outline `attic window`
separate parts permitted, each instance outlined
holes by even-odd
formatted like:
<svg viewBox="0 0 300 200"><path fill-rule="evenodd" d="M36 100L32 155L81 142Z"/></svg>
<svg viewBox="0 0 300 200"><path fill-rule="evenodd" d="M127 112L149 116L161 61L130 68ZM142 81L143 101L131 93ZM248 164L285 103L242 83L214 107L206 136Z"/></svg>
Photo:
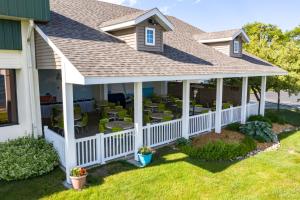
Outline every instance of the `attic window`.
<svg viewBox="0 0 300 200"><path fill-rule="evenodd" d="M148 45L154 46L155 44L155 29L153 28L146 27L145 30L145 44Z"/></svg>
<svg viewBox="0 0 300 200"><path fill-rule="evenodd" d="M238 40L234 40L234 53L238 54L239 52L240 54L240 42Z"/></svg>

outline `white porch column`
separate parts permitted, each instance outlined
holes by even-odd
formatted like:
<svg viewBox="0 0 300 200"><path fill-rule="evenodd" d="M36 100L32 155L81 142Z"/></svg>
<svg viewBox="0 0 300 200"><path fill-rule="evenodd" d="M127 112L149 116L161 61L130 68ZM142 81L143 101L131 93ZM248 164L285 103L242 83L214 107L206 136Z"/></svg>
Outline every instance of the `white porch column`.
<svg viewBox="0 0 300 200"><path fill-rule="evenodd" d="M243 77L242 82L242 92L241 109L241 123L244 124L246 123L247 113L247 102L248 86L248 77Z"/></svg>
<svg viewBox="0 0 300 200"><path fill-rule="evenodd" d="M261 95L260 102L260 109L259 114L263 116L264 116L265 112L265 107L266 91L266 85L267 77L265 76L263 76L261 82L261 93L260 97Z"/></svg>
<svg viewBox="0 0 300 200"><path fill-rule="evenodd" d="M217 133L221 133L221 120L222 104L223 88L223 78L219 78L217 79L216 98L216 106L215 123L215 132Z"/></svg>
<svg viewBox="0 0 300 200"><path fill-rule="evenodd" d="M138 149L143 146L143 129L142 131L143 125L143 103L142 86L142 82L138 82L134 83L134 119L136 131L135 140L135 160L138 161L138 155L137 157Z"/></svg>
<svg viewBox="0 0 300 200"><path fill-rule="evenodd" d="M184 82L183 80L183 91L182 108L182 137L186 138L187 140L189 137L189 119L190 101L190 82L189 80L185 80Z"/></svg>
<svg viewBox="0 0 300 200"><path fill-rule="evenodd" d="M108 86L109 85L105 84L103 86L103 100L108 100Z"/></svg>
<svg viewBox="0 0 300 200"><path fill-rule="evenodd" d="M73 95L73 84L66 83L65 78L66 74L65 73L64 67L63 65L62 74L62 89L63 111L64 128L65 146L65 150L66 170L66 174L67 184L71 184L70 178L69 177L71 168L75 167L77 165L76 156L76 146L75 141L74 124Z"/></svg>

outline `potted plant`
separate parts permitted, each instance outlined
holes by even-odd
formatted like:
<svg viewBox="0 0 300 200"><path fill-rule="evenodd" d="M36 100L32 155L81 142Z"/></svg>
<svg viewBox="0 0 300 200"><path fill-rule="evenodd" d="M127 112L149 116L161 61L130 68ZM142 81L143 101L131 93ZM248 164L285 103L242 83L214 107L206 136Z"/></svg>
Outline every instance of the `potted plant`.
<svg viewBox="0 0 300 200"><path fill-rule="evenodd" d="M151 163L153 153L151 149L152 148L146 147L141 147L138 152L138 156L139 160L143 167L144 166L145 166Z"/></svg>
<svg viewBox="0 0 300 200"><path fill-rule="evenodd" d="M71 170L70 177L72 184L73 188L77 190L81 190L84 186L86 182L87 172L88 171L84 168L80 167L75 167Z"/></svg>

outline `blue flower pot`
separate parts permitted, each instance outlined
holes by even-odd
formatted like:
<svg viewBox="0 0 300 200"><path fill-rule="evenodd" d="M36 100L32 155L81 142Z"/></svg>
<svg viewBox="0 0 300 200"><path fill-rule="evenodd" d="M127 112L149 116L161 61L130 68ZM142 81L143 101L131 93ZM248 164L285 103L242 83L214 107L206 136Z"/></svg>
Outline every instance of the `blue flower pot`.
<svg viewBox="0 0 300 200"><path fill-rule="evenodd" d="M143 167L144 166L145 166L151 163L152 157L152 153L150 154L145 155L139 154L138 155L139 160Z"/></svg>

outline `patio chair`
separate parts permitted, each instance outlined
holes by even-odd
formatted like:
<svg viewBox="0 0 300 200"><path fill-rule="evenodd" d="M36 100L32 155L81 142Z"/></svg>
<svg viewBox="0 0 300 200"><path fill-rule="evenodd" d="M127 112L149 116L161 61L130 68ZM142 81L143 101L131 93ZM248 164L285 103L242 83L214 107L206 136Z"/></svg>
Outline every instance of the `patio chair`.
<svg viewBox="0 0 300 200"><path fill-rule="evenodd" d="M104 133L106 129L106 127L105 129L106 125L109 121L109 119L107 118L103 118L105 119L101 119L99 122L98 129L100 133Z"/></svg>
<svg viewBox="0 0 300 200"><path fill-rule="evenodd" d="M112 130L112 132L119 132L124 130L120 127L113 127Z"/></svg>
<svg viewBox="0 0 300 200"><path fill-rule="evenodd" d="M116 105L115 103L109 102L108 105L110 108L114 109Z"/></svg>
<svg viewBox="0 0 300 200"><path fill-rule="evenodd" d="M168 115L172 114L172 111L166 110L162 113L166 114L170 114Z"/></svg>
<svg viewBox="0 0 300 200"><path fill-rule="evenodd" d="M133 122L133 119L129 117L124 117L124 121L127 122Z"/></svg>
<svg viewBox="0 0 300 200"><path fill-rule="evenodd" d="M124 118L128 116L127 114L127 110L123 109L117 112L119 113L117 115L119 120L124 120Z"/></svg>
<svg viewBox="0 0 300 200"><path fill-rule="evenodd" d="M174 118L172 116L166 115L165 117L164 115L162 120L163 122L170 121Z"/></svg>
<svg viewBox="0 0 300 200"><path fill-rule="evenodd" d="M123 109L123 107L121 106L115 106L115 109L119 111Z"/></svg>
<svg viewBox="0 0 300 200"><path fill-rule="evenodd" d="M74 109L74 115L80 115L81 113L81 107L77 104L75 104Z"/></svg>
<svg viewBox="0 0 300 200"><path fill-rule="evenodd" d="M164 112L164 111L166 108L165 104L163 103L159 103L158 108L159 113L160 112Z"/></svg>
<svg viewBox="0 0 300 200"><path fill-rule="evenodd" d="M87 128L88 122L88 114L86 113L85 112L81 120L82 121L77 122L74 127L75 127L75 128L78 132L79 134L81 129L82 130L83 130Z"/></svg>

